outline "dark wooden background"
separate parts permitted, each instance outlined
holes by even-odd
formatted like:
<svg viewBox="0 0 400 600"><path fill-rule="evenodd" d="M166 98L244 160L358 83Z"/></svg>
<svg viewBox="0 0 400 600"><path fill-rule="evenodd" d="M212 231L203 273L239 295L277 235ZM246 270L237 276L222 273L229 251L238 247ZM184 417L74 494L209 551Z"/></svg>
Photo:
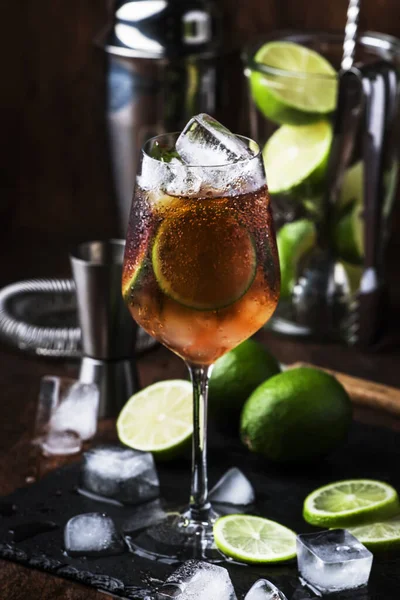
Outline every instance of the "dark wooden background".
<svg viewBox="0 0 400 600"><path fill-rule="evenodd" d="M27 228L39 235L60 235L79 239L109 236L117 231L110 172L107 157L102 86L104 65L102 52L94 47L93 38L108 21L112 11L113 0L41 0L37 2L21 0L16 2L3 2L0 11L3 44L0 122L1 139L0 158L1 195L0 204L0 227L7 233L12 225L22 234ZM253 35L279 28L342 29L345 19L347 0L221 0L226 26L226 38L240 45ZM360 27L400 35L400 0L364 0ZM232 92L232 104L236 96Z"/></svg>

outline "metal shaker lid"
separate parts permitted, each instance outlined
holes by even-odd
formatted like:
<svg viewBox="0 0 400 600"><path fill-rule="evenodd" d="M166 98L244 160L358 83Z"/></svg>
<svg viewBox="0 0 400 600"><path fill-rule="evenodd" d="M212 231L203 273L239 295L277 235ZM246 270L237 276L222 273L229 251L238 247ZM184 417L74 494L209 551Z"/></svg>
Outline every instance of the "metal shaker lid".
<svg viewBox="0 0 400 600"><path fill-rule="evenodd" d="M117 0L114 12L113 24L101 37L100 43L108 53L121 56L130 57L155 59L168 58L181 58L191 56L211 57L216 55L221 46L221 37L222 23L213 1L209 0Z"/></svg>

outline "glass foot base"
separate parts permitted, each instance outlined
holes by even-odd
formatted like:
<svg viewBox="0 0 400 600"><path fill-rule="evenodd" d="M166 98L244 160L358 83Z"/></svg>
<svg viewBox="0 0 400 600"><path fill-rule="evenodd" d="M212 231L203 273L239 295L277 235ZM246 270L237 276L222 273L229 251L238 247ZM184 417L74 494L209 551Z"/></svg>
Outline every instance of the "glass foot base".
<svg viewBox="0 0 400 600"><path fill-rule="evenodd" d="M143 558L169 564L178 563L193 558L215 563L225 562L226 558L216 547L214 541L212 527L218 515L211 509L208 520L204 522L191 520L188 513L169 513L164 520L143 530L125 536L125 540L131 552Z"/></svg>

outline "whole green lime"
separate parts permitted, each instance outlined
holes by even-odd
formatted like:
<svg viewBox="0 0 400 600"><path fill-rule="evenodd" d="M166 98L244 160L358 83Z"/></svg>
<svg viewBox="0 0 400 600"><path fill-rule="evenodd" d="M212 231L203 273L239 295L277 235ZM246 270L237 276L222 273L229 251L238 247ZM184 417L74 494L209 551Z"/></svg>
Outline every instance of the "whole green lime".
<svg viewBox="0 0 400 600"><path fill-rule="evenodd" d="M340 444L347 434L352 418L352 407L350 399L343 387L333 376L314 368L299 368L286 371L273 377L259 386L248 399L244 406L241 417L241 440L253 452L261 454L272 461L281 462L299 462L317 458L326 454Z"/></svg>
<svg viewBox="0 0 400 600"><path fill-rule="evenodd" d="M249 339L244 342L217 360L214 366L209 385L209 406L210 414L221 428L225 430L238 430L241 410L245 402L253 391L264 381L280 372L280 367L275 357L259 342Z"/></svg>

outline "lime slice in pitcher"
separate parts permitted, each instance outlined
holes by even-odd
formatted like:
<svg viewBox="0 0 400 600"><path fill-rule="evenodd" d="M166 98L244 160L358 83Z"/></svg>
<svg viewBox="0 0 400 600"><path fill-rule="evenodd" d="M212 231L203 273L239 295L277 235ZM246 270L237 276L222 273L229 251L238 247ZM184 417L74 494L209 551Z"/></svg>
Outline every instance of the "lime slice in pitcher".
<svg viewBox="0 0 400 600"><path fill-rule="evenodd" d="M267 178L268 188L271 194L286 193L290 192L295 193L296 188L302 186L317 187L324 178L327 162L332 140L332 125L326 121L320 121L314 124L295 127L287 125L281 127L273 134L264 147L263 155Z"/></svg>
<svg viewBox="0 0 400 600"><path fill-rule="evenodd" d="M287 223L277 232L277 242L281 273L281 298L290 297L296 281L296 271L298 263L302 258L316 243L316 228L312 221L306 219L302 219L291 223Z"/></svg>
<svg viewBox="0 0 400 600"><path fill-rule="evenodd" d="M254 58L256 62L266 66L270 70L263 72L259 70L253 70L250 75L250 84L253 99L265 117L277 123L282 124L300 125L312 122L332 112L336 107L337 84L337 75L335 70L325 58L313 50L292 42L271 42L264 45L259 49Z"/></svg>

